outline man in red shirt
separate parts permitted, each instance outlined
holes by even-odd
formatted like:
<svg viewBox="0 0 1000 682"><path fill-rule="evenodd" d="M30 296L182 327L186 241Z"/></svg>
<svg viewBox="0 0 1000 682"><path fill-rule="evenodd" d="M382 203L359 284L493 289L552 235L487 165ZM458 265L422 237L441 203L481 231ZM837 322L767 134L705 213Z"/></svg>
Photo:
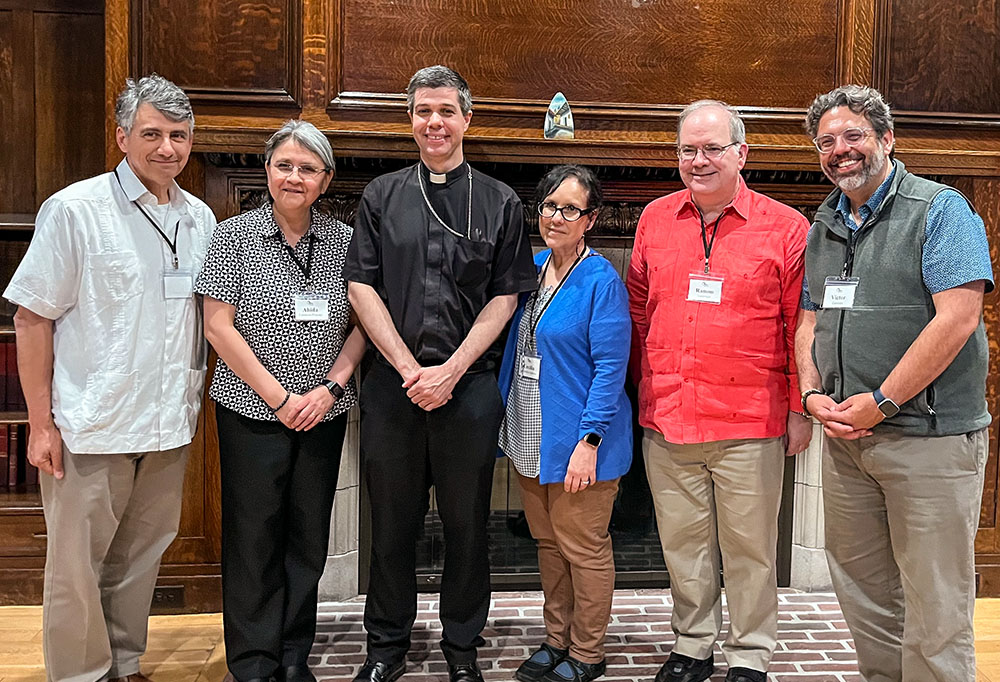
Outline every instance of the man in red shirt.
<svg viewBox="0 0 1000 682"><path fill-rule="evenodd" d="M677 636L672 654L656 676L656 682L700 682L713 673L713 648L722 624L719 555L721 551L731 625L722 649L729 666L728 682L764 682L777 637L776 539L784 456L804 451L811 436L811 422L801 414L794 356L794 333L798 312L808 220L796 210L748 189L740 174L748 154L744 125L736 110L718 101L702 100L687 106L678 120L679 173L687 188L649 203L639 220L627 280L633 324L633 377L639 385L639 420L644 429L643 451L674 603L671 627Z"/></svg>

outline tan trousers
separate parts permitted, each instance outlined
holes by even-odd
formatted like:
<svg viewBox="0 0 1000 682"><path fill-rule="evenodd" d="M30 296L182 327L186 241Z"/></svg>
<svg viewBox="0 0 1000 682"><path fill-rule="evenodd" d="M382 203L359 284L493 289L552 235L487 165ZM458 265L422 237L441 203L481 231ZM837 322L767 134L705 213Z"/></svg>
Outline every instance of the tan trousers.
<svg viewBox="0 0 1000 682"><path fill-rule="evenodd" d="M41 473L40 484L47 531L47 551L44 578L43 611L43 647L48 682L97 682L138 672L140 655L145 651L148 616L161 556L177 533L188 446L167 451L133 454L74 454L63 448L65 476L60 481Z"/></svg>
<svg viewBox="0 0 1000 682"><path fill-rule="evenodd" d="M860 671L867 682L973 682L976 678L973 640L974 578L974 540L978 524L988 444L986 429L968 434L942 437L912 437L878 434L852 442L827 438L822 470L827 552L833 583L856 646Z"/></svg>
<svg viewBox="0 0 1000 682"><path fill-rule="evenodd" d="M605 659L604 647L606 631L610 619L615 577L614 557L608 527L618 487L618 479L597 482L577 493L565 493L562 483L541 485L538 478L519 476L523 506L533 537L537 540L539 569L545 599L543 613L548 643L554 647L568 650L573 657L585 663L597 663Z"/></svg>
<svg viewBox="0 0 1000 682"><path fill-rule="evenodd" d="M669 443L656 431L645 428L642 446L665 563L669 572L673 602L671 626L676 636L674 652L701 660L710 656L722 624L719 556L721 552L730 621L729 633L721 648L730 667L741 666L766 672L777 642L777 603L776 564L777 524L784 464L784 447L781 438L732 440L683 445Z"/></svg>

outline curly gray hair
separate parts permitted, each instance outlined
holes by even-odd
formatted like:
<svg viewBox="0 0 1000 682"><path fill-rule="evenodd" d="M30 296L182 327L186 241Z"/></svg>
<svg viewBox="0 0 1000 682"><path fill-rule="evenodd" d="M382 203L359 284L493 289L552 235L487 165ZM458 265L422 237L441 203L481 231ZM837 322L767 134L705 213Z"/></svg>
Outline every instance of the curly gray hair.
<svg viewBox="0 0 1000 682"><path fill-rule="evenodd" d="M887 132L894 130L894 121L889 107L880 93L872 87L851 84L838 87L825 94L818 95L811 104L806 114L804 126L810 137L816 137L820 120L825 113L836 107L847 106L853 113L864 115L874 130L876 137L880 138Z"/></svg>

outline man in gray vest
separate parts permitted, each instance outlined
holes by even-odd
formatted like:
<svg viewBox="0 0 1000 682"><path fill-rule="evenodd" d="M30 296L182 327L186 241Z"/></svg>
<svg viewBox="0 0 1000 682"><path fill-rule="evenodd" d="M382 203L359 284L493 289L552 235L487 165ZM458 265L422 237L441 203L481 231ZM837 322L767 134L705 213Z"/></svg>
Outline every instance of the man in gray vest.
<svg viewBox="0 0 1000 682"><path fill-rule="evenodd" d="M814 99L804 124L819 151L822 170L837 187L818 209L807 243L802 308L795 340L803 407L823 424L826 438L823 472L827 554L833 583L855 642L861 674L869 682L972 682L975 678L973 639L974 549L988 445L986 428L991 421L985 399L988 347L982 316L983 294L994 287L984 223L964 197L954 189L911 174L893 157L893 117L879 92L865 86L843 86Z"/></svg>

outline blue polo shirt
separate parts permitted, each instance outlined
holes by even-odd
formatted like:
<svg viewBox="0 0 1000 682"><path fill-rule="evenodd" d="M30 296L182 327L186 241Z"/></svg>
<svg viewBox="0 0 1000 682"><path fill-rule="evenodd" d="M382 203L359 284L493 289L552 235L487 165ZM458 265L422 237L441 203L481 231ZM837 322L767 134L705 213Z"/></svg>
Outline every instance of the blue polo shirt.
<svg viewBox="0 0 1000 682"><path fill-rule="evenodd" d="M986 292L993 291L994 283L988 243L984 223L958 191L949 188L939 193L933 200L928 210L925 232L925 242L922 255L922 273L924 284L932 295L977 280L986 280ZM842 193L836 209L849 229L857 230L881 204L887 195L896 172L895 164L892 172L858 211L861 222L855 222L847 195ZM804 275L801 309L816 311L820 308L809 299L808 280ZM810 229L810 234L815 227L815 223Z"/></svg>

